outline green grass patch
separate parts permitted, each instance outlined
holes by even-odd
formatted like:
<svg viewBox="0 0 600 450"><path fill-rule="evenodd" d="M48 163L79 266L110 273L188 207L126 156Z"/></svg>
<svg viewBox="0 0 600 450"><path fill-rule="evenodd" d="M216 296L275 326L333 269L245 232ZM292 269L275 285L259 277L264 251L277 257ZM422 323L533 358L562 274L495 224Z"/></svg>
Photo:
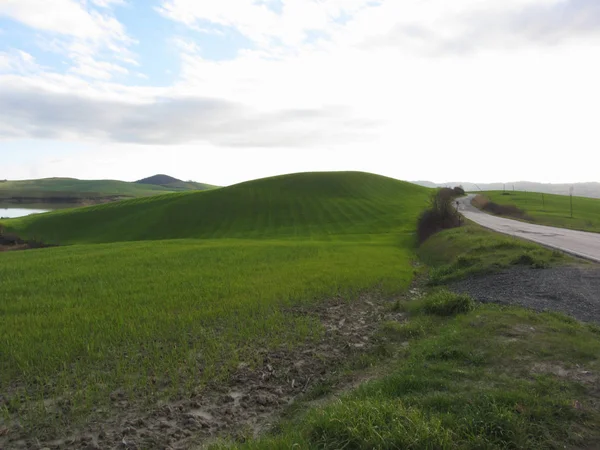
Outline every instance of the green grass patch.
<svg viewBox="0 0 600 450"><path fill-rule="evenodd" d="M326 406L312 409L284 423L276 434L242 444L220 443L213 448L264 449L277 448L364 449L501 449L594 448L600 441L600 414L596 408L598 393L592 378L582 379L581 374L600 370L600 337L586 326L557 314L535 314L522 309L482 306L466 314L444 319L422 336L411 341L409 356L397 363L387 376L365 384Z"/></svg>
<svg viewBox="0 0 600 450"><path fill-rule="evenodd" d="M566 195L558 195L527 192L508 192L506 196L500 191L483 192L492 201L499 204L512 204L525 211L527 215L533 222L545 225L595 232L600 232L600 199L577 197L572 197L573 211L573 217L571 217L571 199Z"/></svg>
<svg viewBox="0 0 600 450"><path fill-rule="evenodd" d="M341 296L351 300L368 289L388 294L405 289L412 276L410 244L413 238L407 235L405 247L397 247L397 238L374 239L369 242L211 241L188 240L63 247L39 251L13 252L0 255L0 390L13 398L12 414L28 415L19 410L23 399L30 407L50 398L69 398L72 406L63 420L74 420L85 415L90 407L104 401L112 390L123 387L132 396L150 401L157 395L171 395L182 390L190 392L204 381L224 376L241 361L255 363L253 349L292 346L319 335L321 327L308 317L291 315L285 312L290 305ZM39 411L30 417L39 423L51 418Z"/></svg>
<svg viewBox="0 0 600 450"><path fill-rule="evenodd" d="M417 303L421 311L426 314L440 316L454 316L454 315L466 313L474 309L474 301L467 295L456 294L446 290L440 290L429 295L424 299L418 302Z"/></svg>
<svg viewBox="0 0 600 450"><path fill-rule="evenodd" d="M473 275L488 273L515 265L521 265L536 268L542 268L568 262L572 259L559 252L549 250L536 244L490 231L471 223L462 227L444 231L435 235L425 242L419 249L419 255L430 267L430 282L434 285L439 285Z"/></svg>

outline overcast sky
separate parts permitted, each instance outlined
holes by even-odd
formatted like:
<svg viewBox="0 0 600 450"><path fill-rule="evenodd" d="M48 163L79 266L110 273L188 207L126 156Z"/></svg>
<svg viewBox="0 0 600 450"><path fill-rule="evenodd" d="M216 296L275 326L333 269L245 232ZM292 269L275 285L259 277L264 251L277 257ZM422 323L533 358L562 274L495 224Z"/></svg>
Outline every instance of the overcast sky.
<svg viewBox="0 0 600 450"><path fill-rule="evenodd" d="M157 173L221 185L282 173L318 170L362 170L404 179L487 181L529 180L547 182L600 181L600 0L65 0L0 0L0 179L55 177L137 179Z"/></svg>

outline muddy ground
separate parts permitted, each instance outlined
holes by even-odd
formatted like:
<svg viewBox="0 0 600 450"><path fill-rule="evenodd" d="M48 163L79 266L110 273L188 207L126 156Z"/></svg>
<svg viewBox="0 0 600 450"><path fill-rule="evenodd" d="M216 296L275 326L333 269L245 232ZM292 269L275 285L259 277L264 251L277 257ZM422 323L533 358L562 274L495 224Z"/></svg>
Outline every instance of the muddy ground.
<svg viewBox="0 0 600 450"><path fill-rule="evenodd" d="M188 449L199 448L218 437L229 436L239 439L268 430L287 406L300 396L335 376L337 371L354 358L373 353L385 343L376 335L383 321L391 320L404 321L404 314L391 311L392 300L372 295L365 295L356 301L348 302L341 299L334 299L315 306L293 309L289 313L318 318L325 330L321 341L306 344L293 350L261 351L264 364L254 370L242 362L226 384L208 385L199 395L177 402L162 404L149 411L140 410L121 392L112 392L111 397L115 413L111 420L91 424L83 430L68 430L63 439L49 441L32 440L24 429L0 430L0 448L13 449L143 449L147 448ZM419 295L414 288L408 295ZM346 386L352 380L344 380Z"/></svg>

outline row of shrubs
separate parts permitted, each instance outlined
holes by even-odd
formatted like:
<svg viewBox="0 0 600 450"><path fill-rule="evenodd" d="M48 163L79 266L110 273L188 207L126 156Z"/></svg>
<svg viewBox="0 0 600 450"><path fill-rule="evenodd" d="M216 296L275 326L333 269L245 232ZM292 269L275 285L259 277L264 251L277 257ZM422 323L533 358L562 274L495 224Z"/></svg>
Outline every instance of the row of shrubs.
<svg viewBox="0 0 600 450"><path fill-rule="evenodd" d="M498 204L492 201L486 197L482 195L478 195L472 200L473 205L480 209L491 213L495 215L512 217L519 219L529 219L525 211L522 210L515 205L507 204Z"/></svg>

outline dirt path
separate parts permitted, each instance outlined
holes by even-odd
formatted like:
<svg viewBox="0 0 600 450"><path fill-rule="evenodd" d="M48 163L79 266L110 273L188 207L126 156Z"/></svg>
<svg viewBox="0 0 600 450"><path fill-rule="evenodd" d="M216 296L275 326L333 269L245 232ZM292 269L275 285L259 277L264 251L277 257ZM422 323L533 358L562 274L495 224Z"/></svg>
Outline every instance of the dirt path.
<svg viewBox="0 0 600 450"><path fill-rule="evenodd" d="M456 282L450 285L450 289L463 293L468 293L475 299L482 302L521 306L539 311L555 311L564 313L584 322L600 323L600 267L590 265L590 267L561 267L545 269L534 269L516 268L489 275L472 278Z"/></svg>
<svg viewBox="0 0 600 450"><path fill-rule="evenodd" d="M577 256L594 261L600 262L600 234L532 224L500 217L485 213L472 206L471 201L474 196L470 195L459 199L459 211L468 219L480 225L498 232L525 239Z"/></svg>

